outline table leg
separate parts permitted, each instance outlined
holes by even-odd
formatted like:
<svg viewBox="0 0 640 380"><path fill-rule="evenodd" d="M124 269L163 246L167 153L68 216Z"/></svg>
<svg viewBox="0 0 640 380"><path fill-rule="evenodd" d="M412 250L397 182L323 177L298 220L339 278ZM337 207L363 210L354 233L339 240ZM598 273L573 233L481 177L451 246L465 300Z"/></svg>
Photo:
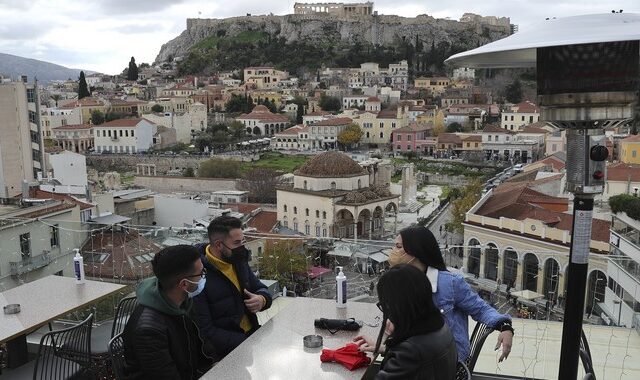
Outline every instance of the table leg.
<svg viewBox="0 0 640 380"><path fill-rule="evenodd" d="M7 367L11 369L19 367L24 364L28 362L28 351L27 344L26 335L22 335L18 337L6 342L7 350Z"/></svg>

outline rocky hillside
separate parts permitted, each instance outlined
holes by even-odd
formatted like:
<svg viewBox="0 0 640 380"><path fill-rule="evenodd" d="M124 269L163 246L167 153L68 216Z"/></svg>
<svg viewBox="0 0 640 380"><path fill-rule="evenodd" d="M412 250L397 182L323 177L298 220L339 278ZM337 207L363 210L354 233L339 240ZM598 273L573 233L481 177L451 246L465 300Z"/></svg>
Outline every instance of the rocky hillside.
<svg viewBox="0 0 640 380"><path fill-rule="evenodd" d="M437 72L443 70L442 61L451 54L469 49L507 36L510 32L508 25L485 22L480 19L466 22L438 19L425 15L409 18L394 16L361 16L342 19L322 14L310 15L260 16L237 17L225 19L187 19L187 29L175 39L163 45L156 59L156 64L180 57L182 61L180 68L182 73L204 73L216 70L224 70L253 65L271 65L294 72L299 68L316 68L323 65L345 67L356 66L365 61L374 60L382 64L407 58L415 72L426 71Z"/></svg>

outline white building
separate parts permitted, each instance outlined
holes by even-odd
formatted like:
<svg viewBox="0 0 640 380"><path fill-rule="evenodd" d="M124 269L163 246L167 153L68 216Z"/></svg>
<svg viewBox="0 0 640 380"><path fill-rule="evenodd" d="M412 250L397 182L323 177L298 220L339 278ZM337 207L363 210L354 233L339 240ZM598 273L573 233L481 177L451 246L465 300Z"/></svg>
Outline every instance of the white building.
<svg viewBox="0 0 640 380"><path fill-rule="evenodd" d="M310 149L311 145L309 139L309 126L297 125L275 134L274 139L271 143L272 147L277 150L296 150L305 151Z"/></svg>
<svg viewBox="0 0 640 380"><path fill-rule="evenodd" d="M84 153L94 147L93 125L89 124L76 124L72 125L59 126L52 128L52 134L51 136L56 145L62 148L62 149L78 153Z"/></svg>
<svg viewBox="0 0 640 380"><path fill-rule="evenodd" d="M249 191L231 190L222 190L220 191L216 191L211 193L211 201L215 203L221 204L242 203L247 203Z"/></svg>
<svg viewBox="0 0 640 380"><path fill-rule="evenodd" d="M370 97L366 95L349 95L342 98L343 105L343 109L364 107L366 102Z"/></svg>
<svg viewBox="0 0 640 380"><path fill-rule="evenodd" d="M534 162L543 157L544 153L544 134L518 134L498 127L494 125L486 125L481 133L482 137L482 147L485 153L485 159L513 160L518 162L527 163Z"/></svg>
<svg viewBox="0 0 640 380"><path fill-rule="evenodd" d="M256 105L250 113L241 115L235 120L242 122L246 129L248 135L274 135L275 133L283 131L289 123L289 119L286 115L272 113L265 105Z"/></svg>
<svg viewBox="0 0 640 380"><path fill-rule="evenodd" d="M338 136L346 127L352 123L352 119L344 117L339 117L320 121L313 123L307 127L309 132L308 136L312 149L333 149L337 148L337 140Z"/></svg>
<svg viewBox="0 0 640 380"><path fill-rule="evenodd" d="M59 181L63 185L69 185L86 186L88 182L86 166L86 157L83 155L68 151L63 151L63 152L49 155L48 161L53 171L53 177Z"/></svg>
<svg viewBox="0 0 640 380"><path fill-rule="evenodd" d="M278 87L280 82L288 78L290 73L278 70L272 67L248 67L244 69L244 80L245 84L253 86L258 89L269 89Z"/></svg>
<svg viewBox="0 0 640 380"><path fill-rule="evenodd" d="M475 69L469 68L455 68L453 71L453 75L452 77L454 81L470 79L471 80L475 79Z"/></svg>
<svg viewBox="0 0 640 380"><path fill-rule="evenodd" d="M97 152L101 152L108 151L114 153L133 153L147 151L153 146L153 137L157 130L157 125L143 118L138 118L134 119L120 119L105 123L94 127L95 148Z"/></svg>
<svg viewBox="0 0 640 380"><path fill-rule="evenodd" d="M625 212L612 215L611 238L611 257L607 264L607 272L608 278L603 307L602 308L613 324L629 327L640 327L640 222L630 217Z"/></svg>
<svg viewBox="0 0 640 380"><path fill-rule="evenodd" d="M177 142L190 143L193 135L205 130L207 126L207 117L206 106L201 103L195 103L189 105L187 112L182 112L176 113L172 112L152 113L145 114L144 118L153 123L172 129L176 130L176 138Z"/></svg>
<svg viewBox="0 0 640 380"><path fill-rule="evenodd" d="M77 112L73 109L47 108L41 111L41 121L43 133L43 137L48 138L52 138L52 129L61 126L82 124L81 119L80 112Z"/></svg>
<svg viewBox="0 0 640 380"><path fill-rule="evenodd" d="M504 110L501 115L501 128L516 131L523 126L534 123L539 121L540 111L538 107L533 103L529 101L525 101L511 106L510 109Z"/></svg>

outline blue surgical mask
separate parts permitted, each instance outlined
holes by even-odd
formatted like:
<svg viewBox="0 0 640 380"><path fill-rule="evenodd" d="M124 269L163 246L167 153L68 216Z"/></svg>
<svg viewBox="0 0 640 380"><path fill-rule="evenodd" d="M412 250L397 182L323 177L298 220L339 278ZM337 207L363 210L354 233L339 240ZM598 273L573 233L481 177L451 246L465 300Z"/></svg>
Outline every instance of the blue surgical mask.
<svg viewBox="0 0 640 380"><path fill-rule="evenodd" d="M189 298L192 298L200 294L204 288L206 283L206 277L202 277L197 283L189 280L185 280L190 283L195 284L197 284L197 289L192 292L186 291L188 295Z"/></svg>

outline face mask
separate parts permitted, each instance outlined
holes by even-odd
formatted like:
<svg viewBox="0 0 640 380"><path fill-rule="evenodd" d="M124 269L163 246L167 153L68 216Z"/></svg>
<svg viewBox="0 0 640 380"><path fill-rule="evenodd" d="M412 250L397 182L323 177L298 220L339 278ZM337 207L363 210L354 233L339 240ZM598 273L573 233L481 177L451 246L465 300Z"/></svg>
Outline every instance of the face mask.
<svg viewBox="0 0 640 380"><path fill-rule="evenodd" d="M222 244L226 247L224 248L230 249L231 253L228 257L226 254L222 254L222 259L230 263L241 261L243 259L248 256L248 250L242 245L233 249L228 248L223 242Z"/></svg>
<svg viewBox="0 0 640 380"><path fill-rule="evenodd" d="M195 284L197 284L197 289L191 292L187 290L186 292L187 292L189 298L192 298L200 294L204 288L206 283L206 277L202 277L197 283L189 280L185 280L190 283Z"/></svg>
<svg viewBox="0 0 640 380"><path fill-rule="evenodd" d="M397 249L393 249L391 254L388 259L389 264L392 268L393 267L397 265L405 263L408 264L412 262L415 258L416 257L412 257L410 260L406 261L409 255L402 249L395 248Z"/></svg>

